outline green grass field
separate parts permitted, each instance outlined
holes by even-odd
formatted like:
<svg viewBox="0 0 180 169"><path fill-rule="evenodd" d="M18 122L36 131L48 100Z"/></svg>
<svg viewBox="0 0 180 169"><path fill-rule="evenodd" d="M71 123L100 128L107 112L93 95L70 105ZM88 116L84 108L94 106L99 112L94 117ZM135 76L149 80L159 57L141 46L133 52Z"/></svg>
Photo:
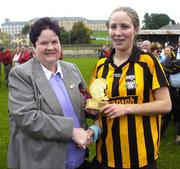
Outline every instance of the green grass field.
<svg viewBox="0 0 180 169"><path fill-rule="evenodd" d="M0 78L0 169L7 169L6 161L7 157L7 151L9 138L9 134L8 117L8 113L7 109L8 105L8 91L6 87L5 86L4 77L3 74Z"/></svg>
<svg viewBox="0 0 180 169"><path fill-rule="evenodd" d="M180 169L180 146L175 145L174 143L175 131L173 123L171 123L165 135L165 136L161 141L159 157L158 164L158 169ZM0 78L0 169L8 169L7 166L7 152L9 137L8 115L8 102L7 104L8 96L8 91L6 87L5 88L5 83L3 79L3 74ZM97 59L91 58L67 58L69 59L64 59L66 60L74 63L78 66L88 84L90 76L95 65L97 61ZM95 154L95 150L94 146L90 146L90 157L89 159L91 160Z"/></svg>
<svg viewBox="0 0 180 169"><path fill-rule="evenodd" d="M94 31L91 36L96 37L105 38L109 36L108 31L107 32L103 31Z"/></svg>
<svg viewBox="0 0 180 169"><path fill-rule="evenodd" d="M100 38L105 38L109 37L108 30L107 32L103 31L98 32L94 31L91 36L93 37ZM111 40L91 40L91 44L96 44L107 45L111 45L112 44Z"/></svg>

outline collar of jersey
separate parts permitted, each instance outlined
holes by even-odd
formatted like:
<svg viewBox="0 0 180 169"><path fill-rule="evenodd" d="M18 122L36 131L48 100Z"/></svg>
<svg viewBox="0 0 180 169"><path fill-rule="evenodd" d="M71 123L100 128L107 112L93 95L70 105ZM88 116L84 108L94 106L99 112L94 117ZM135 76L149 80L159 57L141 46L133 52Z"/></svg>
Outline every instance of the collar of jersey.
<svg viewBox="0 0 180 169"><path fill-rule="evenodd" d="M138 62L139 60L140 54L143 52L136 47L133 47L132 54L129 58L128 61L133 62ZM110 55L107 59L107 63L108 62L113 64L113 56L115 53L115 48L113 48Z"/></svg>

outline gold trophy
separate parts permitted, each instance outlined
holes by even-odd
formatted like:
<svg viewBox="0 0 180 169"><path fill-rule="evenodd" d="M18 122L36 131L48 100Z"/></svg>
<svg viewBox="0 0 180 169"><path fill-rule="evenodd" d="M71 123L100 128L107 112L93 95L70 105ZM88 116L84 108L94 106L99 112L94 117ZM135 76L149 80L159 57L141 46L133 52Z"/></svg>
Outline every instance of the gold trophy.
<svg viewBox="0 0 180 169"><path fill-rule="evenodd" d="M86 108L89 109L99 110L104 106L107 104L108 104L108 100L109 100L107 96L106 97L104 92L107 87L107 81L105 79L101 78L96 78L98 79L94 79L90 86L90 89L89 87L90 94L92 98L91 99L87 99Z"/></svg>

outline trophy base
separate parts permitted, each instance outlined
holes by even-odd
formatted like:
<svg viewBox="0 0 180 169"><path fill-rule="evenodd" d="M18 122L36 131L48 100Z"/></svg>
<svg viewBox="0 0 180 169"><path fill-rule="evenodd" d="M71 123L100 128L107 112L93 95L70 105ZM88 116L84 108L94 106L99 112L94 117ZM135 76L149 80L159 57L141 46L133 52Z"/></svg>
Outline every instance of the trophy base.
<svg viewBox="0 0 180 169"><path fill-rule="evenodd" d="M98 101L92 98L93 99L87 99L86 108L89 109L99 110L107 104L108 104L108 101Z"/></svg>

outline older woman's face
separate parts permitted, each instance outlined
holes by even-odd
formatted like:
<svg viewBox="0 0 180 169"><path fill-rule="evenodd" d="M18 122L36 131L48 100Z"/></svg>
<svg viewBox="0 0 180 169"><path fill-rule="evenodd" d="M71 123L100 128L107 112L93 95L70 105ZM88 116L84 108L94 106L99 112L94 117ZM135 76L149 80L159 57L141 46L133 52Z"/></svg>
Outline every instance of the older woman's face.
<svg viewBox="0 0 180 169"><path fill-rule="evenodd" d="M36 47L34 49L35 55L42 65L47 66L55 65L56 61L59 59L61 51L61 45L58 37L55 32L49 29L46 29L42 31L36 42Z"/></svg>

